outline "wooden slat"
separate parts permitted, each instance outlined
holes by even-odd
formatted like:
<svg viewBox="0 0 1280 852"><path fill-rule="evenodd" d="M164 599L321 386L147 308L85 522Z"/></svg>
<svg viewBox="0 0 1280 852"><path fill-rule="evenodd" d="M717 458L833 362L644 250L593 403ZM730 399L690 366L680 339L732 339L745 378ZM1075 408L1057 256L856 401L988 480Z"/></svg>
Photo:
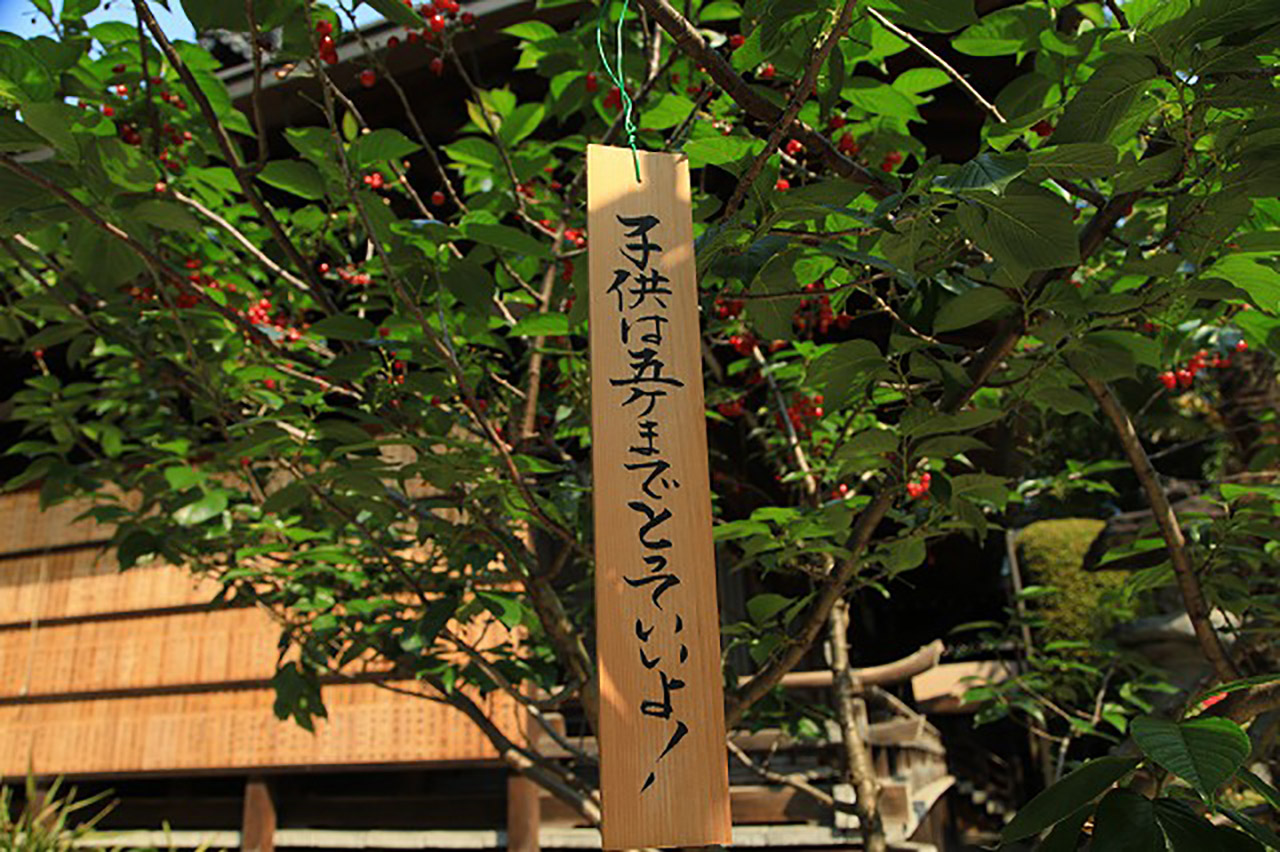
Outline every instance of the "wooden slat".
<svg viewBox="0 0 1280 852"><path fill-rule="evenodd" d="M68 501L42 512L39 505L39 489L31 489L0 496L0 555L17 552L108 539L112 534L114 528L88 520L74 522L76 518L93 504L82 501Z"/></svg>
<svg viewBox="0 0 1280 852"><path fill-rule="evenodd" d="M279 628L262 610L250 608L190 612L102 621L70 622L0 632L0 698L159 688L269 679L275 674Z"/></svg>
<svg viewBox="0 0 1280 852"><path fill-rule="evenodd" d="M368 683L326 687L324 695L330 718L318 721L315 736L290 721L277 721L272 710L274 691L268 688L203 693L0 706L0 777L24 777L29 765L39 775L77 775L206 770L219 770L491 760L497 756L485 737L449 705L392 693ZM511 699L497 693L481 701L500 728L516 738L521 735L517 709Z"/></svg>
<svg viewBox="0 0 1280 852"><path fill-rule="evenodd" d="M588 146L588 227L590 231L590 340L596 572L596 621L600 700L602 835L605 849L659 846L699 846L731 843L715 563L712 534L696 274L692 234L688 164L681 154L640 153L636 161L630 149Z"/></svg>
<svg viewBox="0 0 1280 852"><path fill-rule="evenodd" d="M213 580L196 578L189 572L161 563L139 566L122 573L114 554L97 547L86 548L0 560L0 626L26 625L32 622L157 609L206 603L216 595L219 585Z"/></svg>

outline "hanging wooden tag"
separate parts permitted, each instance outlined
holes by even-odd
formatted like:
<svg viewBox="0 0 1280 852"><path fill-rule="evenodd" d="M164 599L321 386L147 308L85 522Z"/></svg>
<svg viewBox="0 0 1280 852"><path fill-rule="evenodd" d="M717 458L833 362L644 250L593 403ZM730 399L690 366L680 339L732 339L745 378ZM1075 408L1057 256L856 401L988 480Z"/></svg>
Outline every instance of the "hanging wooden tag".
<svg viewBox="0 0 1280 852"><path fill-rule="evenodd" d="M591 144L587 156L596 586L597 651L600 676L600 743L604 849L729 844L731 836L716 579L713 546L699 318L688 165L683 155L639 153L641 180L636 182L632 150Z"/></svg>

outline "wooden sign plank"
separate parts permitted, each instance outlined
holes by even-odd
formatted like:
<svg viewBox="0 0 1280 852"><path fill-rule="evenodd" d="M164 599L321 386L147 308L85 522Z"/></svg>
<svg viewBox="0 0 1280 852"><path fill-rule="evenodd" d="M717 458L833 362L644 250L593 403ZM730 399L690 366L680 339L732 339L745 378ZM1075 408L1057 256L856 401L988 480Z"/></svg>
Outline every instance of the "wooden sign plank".
<svg viewBox="0 0 1280 852"><path fill-rule="evenodd" d="M593 145L588 148L588 231L590 239L590 337L596 564L597 649L600 674L600 741L604 848L611 849L729 844L731 836L719 637L699 319L688 166L683 155L639 153L641 181L637 183L630 149Z"/></svg>

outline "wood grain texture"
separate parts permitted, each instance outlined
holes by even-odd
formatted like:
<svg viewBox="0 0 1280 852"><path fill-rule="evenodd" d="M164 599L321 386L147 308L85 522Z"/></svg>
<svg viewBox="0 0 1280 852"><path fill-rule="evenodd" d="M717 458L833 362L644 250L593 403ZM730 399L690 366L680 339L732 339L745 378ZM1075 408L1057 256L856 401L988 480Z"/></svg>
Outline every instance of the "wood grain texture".
<svg viewBox="0 0 1280 852"><path fill-rule="evenodd" d="M237 770L484 761L498 762L496 753L485 735L449 704L392 693L368 683L325 686L324 696L329 718L316 721L316 734L309 733L291 720L279 721L273 713L274 691L270 687L176 694L0 705L0 779L22 779L28 767L41 776ZM520 740L525 732L519 706L503 692L475 698L506 734ZM414 690L412 681L397 684Z"/></svg>
<svg viewBox="0 0 1280 852"><path fill-rule="evenodd" d="M588 231L590 235L590 326L596 561L596 608L601 700L600 725L604 847L610 849L728 844L731 840L719 635L697 289L687 161L680 155L640 153L641 183L636 183L631 150L594 145L588 147ZM665 462L670 468L625 466ZM670 712L664 716L664 691L670 696ZM635 398L636 390L663 396ZM649 278L655 270L668 280Z"/></svg>

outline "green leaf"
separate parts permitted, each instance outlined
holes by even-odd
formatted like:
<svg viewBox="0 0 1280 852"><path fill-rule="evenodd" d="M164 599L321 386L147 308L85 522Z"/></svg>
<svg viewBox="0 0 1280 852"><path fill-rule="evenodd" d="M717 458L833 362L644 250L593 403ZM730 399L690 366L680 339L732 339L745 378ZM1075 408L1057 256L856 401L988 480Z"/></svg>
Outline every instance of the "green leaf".
<svg viewBox="0 0 1280 852"><path fill-rule="evenodd" d="M376 335L376 328L372 323L364 319L348 315L333 315L322 319L312 325L311 332L328 338L340 340L360 341L373 339Z"/></svg>
<svg viewBox="0 0 1280 852"><path fill-rule="evenodd" d="M520 319L512 328L510 333L515 336L529 337L567 335L570 328L568 315L563 313L550 312L530 314Z"/></svg>
<svg viewBox="0 0 1280 852"><path fill-rule="evenodd" d="M479 244L532 257L547 258L551 253L549 246L521 231L505 225L475 222L463 223L462 230L465 236Z"/></svg>
<svg viewBox="0 0 1280 852"><path fill-rule="evenodd" d="M1033 836L1053 825L1095 799L1138 765L1140 760L1131 758L1105 757L1089 761L1042 792L1021 808L1014 818L1001 832L1002 841L1008 843Z"/></svg>
<svg viewBox="0 0 1280 852"><path fill-rule="evenodd" d="M849 101L856 107L875 115L920 121L920 116L913 101L908 97L888 84L870 77L857 76L850 79L841 90L841 96Z"/></svg>
<svg viewBox="0 0 1280 852"><path fill-rule="evenodd" d="M1010 310L1015 305L1003 290L993 287L980 287L968 291L944 303L935 318L933 326L934 333L941 333L971 326Z"/></svg>
<svg viewBox="0 0 1280 852"><path fill-rule="evenodd" d="M1203 273L1204 278L1221 278L1247 292L1256 306L1271 313L1280 313L1280 272L1247 255L1233 254L1222 258L1216 262Z"/></svg>
<svg viewBox="0 0 1280 852"><path fill-rule="evenodd" d="M324 182L318 170L310 163L299 160L273 160L267 164L258 175L258 179L269 185L309 200L324 198Z"/></svg>
<svg viewBox="0 0 1280 852"><path fill-rule="evenodd" d="M691 140L684 147L684 152L688 156L690 168L695 168L707 165L723 165L736 161L753 152L756 146L756 140L739 136L717 136Z"/></svg>
<svg viewBox="0 0 1280 852"><path fill-rule="evenodd" d="M1109 791L1098 804L1095 820L1091 852L1166 852L1164 838L1156 819L1152 800L1124 788Z"/></svg>
<svg viewBox="0 0 1280 852"><path fill-rule="evenodd" d="M1216 836L1217 832L1214 826L1195 812L1189 805L1182 801L1169 798L1160 798L1154 801L1154 815L1169 841L1173 852L1206 852L1220 848Z"/></svg>
<svg viewBox="0 0 1280 852"><path fill-rule="evenodd" d="M388 20L396 24L411 28L422 28L426 26L424 19L411 7L398 0L362 0Z"/></svg>
<svg viewBox="0 0 1280 852"><path fill-rule="evenodd" d="M453 259L441 276L444 286L467 307L474 311L485 312L489 310L495 283L492 276L485 267L473 261Z"/></svg>
<svg viewBox="0 0 1280 852"><path fill-rule="evenodd" d="M824 406L832 410L840 410L859 396L874 379L886 369L885 360L878 347L869 340L852 340L840 344L818 358L811 364L808 382L825 396Z"/></svg>
<svg viewBox="0 0 1280 852"><path fill-rule="evenodd" d="M690 113L695 105L694 101L683 96L670 93L663 93L655 102L645 108L639 118L639 124L642 129L655 130L664 130L674 127L682 122Z"/></svg>
<svg viewBox="0 0 1280 852"><path fill-rule="evenodd" d="M0 115L0 152L7 153L17 153L34 150L44 147L49 143L44 137L9 115Z"/></svg>
<svg viewBox="0 0 1280 852"><path fill-rule="evenodd" d="M1180 149L1174 148L1138 161L1125 169L1115 179L1114 186L1116 193L1126 193L1142 189L1150 185L1174 177L1182 163L1183 153Z"/></svg>
<svg viewBox="0 0 1280 852"><path fill-rule="evenodd" d="M204 495L199 499L183 506L174 512L173 517L178 524L184 526L194 526L221 514L227 508L228 500L226 492L219 490L214 490Z"/></svg>
<svg viewBox="0 0 1280 852"><path fill-rule="evenodd" d="M176 491L182 491L195 485L203 480L202 474L194 468L188 465L180 465L171 467L165 469L164 476L170 487Z"/></svg>
<svg viewBox="0 0 1280 852"><path fill-rule="evenodd" d="M539 41L557 37L558 33L553 27L543 21L533 20L520 22L502 29L501 32L518 38L530 41Z"/></svg>
<svg viewBox="0 0 1280 852"><path fill-rule="evenodd" d="M1269 828L1255 821L1246 815L1233 809L1223 808L1222 811L1234 822L1238 825L1253 839L1267 848L1273 850L1280 850L1280 836Z"/></svg>
<svg viewBox="0 0 1280 852"><path fill-rule="evenodd" d="M1238 777L1257 793L1276 811L1280 813L1280 791L1249 770L1242 768L1238 773Z"/></svg>
<svg viewBox="0 0 1280 852"><path fill-rule="evenodd" d="M1013 7L992 12L982 17L977 24L972 25L950 41L953 48L961 53L973 56L994 56L1021 53L1038 48L1038 34L1044 29L1051 26L1046 9L1039 7Z"/></svg>
<svg viewBox="0 0 1280 852"><path fill-rule="evenodd" d="M1023 270L1043 269L1075 265L1080 260L1070 206L1050 193L1044 193L1008 194L1002 197L975 194L964 197L970 202L959 209L960 223L970 237L999 263Z"/></svg>
<svg viewBox="0 0 1280 852"><path fill-rule="evenodd" d="M47 68L28 50L3 40L0 44L0 96L16 101L31 102L51 101L54 96L54 81Z"/></svg>
<svg viewBox="0 0 1280 852"><path fill-rule="evenodd" d="M489 141L474 136L463 138L449 145L444 146L445 151L453 161L461 164L486 168L493 170L501 167L501 156L497 148Z"/></svg>
<svg viewBox="0 0 1280 852"><path fill-rule="evenodd" d="M1133 720L1130 727L1132 737L1145 754L1160 766L1184 779L1205 797L1211 797L1219 787L1232 777L1248 757L1251 747L1249 738L1235 722L1221 718L1199 718L1179 723L1144 715Z"/></svg>
<svg viewBox="0 0 1280 852"><path fill-rule="evenodd" d="M1067 105L1051 138L1053 145L1078 142L1106 142L1121 124L1156 78L1157 72L1154 64L1146 57L1130 54L1108 56L1102 61L1093 75Z"/></svg>
<svg viewBox="0 0 1280 852"><path fill-rule="evenodd" d="M746 604L747 613L753 623L759 626L766 623L793 603L794 599L771 593L764 593L752 597Z"/></svg>
<svg viewBox="0 0 1280 852"><path fill-rule="evenodd" d="M917 31L949 33L974 24L978 20L971 3L952 0L874 0L870 5L887 13L886 17L901 25Z"/></svg>
<svg viewBox="0 0 1280 852"><path fill-rule="evenodd" d="M955 192L976 192L981 191L999 195L1003 193L1006 186L1025 171L1028 165L1028 155L1020 152L1002 154L986 152L981 154L963 165L951 175L935 180L935 187Z"/></svg>
<svg viewBox="0 0 1280 852"><path fill-rule="evenodd" d="M1103 177L1113 174L1117 167L1117 148L1109 143L1090 143L1086 142L1047 146L1029 153L1028 179L1037 181L1047 178L1079 179Z"/></svg>
<svg viewBox="0 0 1280 852"><path fill-rule="evenodd" d="M1080 808L1072 814L1061 820L1036 848L1036 852L1076 852L1080 833L1086 821L1094 809L1091 803Z"/></svg>
<svg viewBox="0 0 1280 852"><path fill-rule="evenodd" d="M382 128L360 136L352 143L349 154L352 162L357 169L363 169L388 161L398 161L420 150L421 146L411 140L397 129Z"/></svg>
<svg viewBox="0 0 1280 852"><path fill-rule="evenodd" d="M508 146L514 146L536 131L546 117L546 107L541 103L526 103L518 106L503 120L497 136Z"/></svg>
<svg viewBox="0 0 1280 852"><path fill-rule="evenodd" d="M514 628L523 621L524 609L519 599L511 595L482 590L476 592L477 598L508 628Z"/></svg>

